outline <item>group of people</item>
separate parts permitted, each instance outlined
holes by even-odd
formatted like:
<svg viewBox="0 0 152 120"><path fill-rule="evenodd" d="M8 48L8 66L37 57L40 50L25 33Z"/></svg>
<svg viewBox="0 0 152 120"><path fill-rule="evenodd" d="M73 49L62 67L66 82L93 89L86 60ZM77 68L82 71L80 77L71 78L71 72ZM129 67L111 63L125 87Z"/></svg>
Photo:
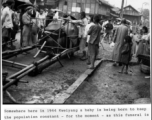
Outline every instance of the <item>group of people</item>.
<svg viewBox="0 0 152 120"><path fill-rule="evenodd" d="M103 39L107 38L106 37L106 36L110 36L108 40L108 43L114 43L114 48L112 54L112 59L114 62L113 66L122 66L122 69L118 72L123 73L128 73L128 67L130 60L131 62L132 57L137 57L139 64L141 60L139 56L142 55L150 55L150 35L146 26L142 26L136 33L133 33L131 28L128 24L127 20L123 18L119 26L118 24L117 27L114 27L110 19L108 22L104 24L101 24L101 22L100 15L96 15L93 17L86 17L85 13L83 11L81 14L81 19L72 21L72 22L77 23L81 23L80 35L81 39L80 44L80 52L82 53L82 57L79 59L83 60L88 59L87 64L88 64L90 69L93 69L95 61L97 58L99 50L99 44L102 40L101 41L101 36L104 32L105 33ZM88 48L87 53L85 48L86 46L86 42ZM126 68L124 72L124 70L125 66Z"/></svg>
<svg viewBox="0 0 152 120"><path fill-rule="evenodd" d="M103 34L103 30L105 34L103 38L104 38L105 40L106 36L110 36L113 35L113 37L109 38L109 43L113 42L115 44L112 56L113 61L115 61L114 66L120 65L123 64L123 66L121 71L122 73L124 68L126 65L126 69L125 73L127 73L129 61L131 60L132 56L133 55L137 57L141 54L151 54L149 53L150 51L148 46L150 43L150 36L148 33L148 28L144 26L137 34L133 33L129 28L125 19L121 20L121 25L119 25L115 28L109 19L107 23L101 24L101 17L100 15L90 16L86 16L85 12L81 12L81 18L78 20L70 20L71 23L74 23L78 25L79 30L80 46L79 44L80 49L80 53L83 55L79 58L82 60L86 60L87 59L88 68L90 69L94 69L95 60L98 59L97 57L99 50L99 44L101 41L101 35ZM20 13L20 23L22 30L21 34L22 38L21 42L23 47L31 45L30 44L30 42L34 43L37 42L38 38L38 31L48 25L54 17L58 20L58 14L53 13L51 10L45 9L36 10L31 7L27 7L24 13ZM2 34L3 42L8 42L10 38L15 39L15 34L17 33L16 29L17 30L16 26L20 24L17 21L17 16L13 10L14 1L12 0L8 0L7 2L3 3L3 8L1 9L2 13L1 19L3 28L2 29ZM11 38L11 33L14 33L12 34L14 38ZM86 51L86 47L87 45L88 49ZM11 46L13 46L12 43L11 41Z"/></svg>
<svg viewBox="0 0 152 120"><path fill-rule="evenodd" d="M57 16L54 11L49 10L46 8L45 10L32 7L32 6L27 7L24 11L20 9L18 11L14 10L15 1L13 0L7 0L3 1L1 10L2 16L1 14L2 26L2 41L4 45L3 46L3 50L8 49L15 49L15 46L13 45L13 41L15 38L18 31L21 30L21 39L20 44L21 42L21 47L25 47L36 43L38 40L38 32L46 26L47 26L48 23L51 22L51 18L52 20L55 15L55 17ZM48 20L48 21L46 20L47 18Z"/></svg>
<svg viewBox="0 0 152 120"><path fill-rule="evenodd" d="M99 48L100 37L102 28L100 24L100 15L90 16L86 16L85 12L81 12L81 19L77 20L73 20L69 22L80 24L79 25L79 33L80 43L79 48L80 46L80 53L83 55L79 58L82 60L86 60L87 59L88 68L90 69L94 69L94 64L98 54ZM88 49L86 49L86 44L88 47Z"/></svg>
<svg viewBox="0 0 152 120"><path fill-rule="evenodd" d="M33 7L28 7L26 11L22 16L22 23L23 25L22 38L23 36L22 41L22 46L24 47L32 44L29 43L35 44L41 36L44 29L52 20L53 19L57 16L55 12L51 11L51 9L49 10L46 8L45 10L36 8L36 9L31 8Z"/></svg>
<svg viewBox="0 0 152 120"><path fill-rule="evenodd" d="M15 46L13 46L13 42L12 42L15 38L15 36L18 30L18 26L19 22L17 14L14 10L13 12L14 1L12 0L5 2L2 7L1 10L2 16L1 14L2 28L2 38L3 48L7 48L6 47L10 49L15 49ZM10 43L6 46L5 42L6 43L8 42Z"/></svg>
<svg viewBox="0 0 152 120"><path fill-rule="evenodd" d="M122 19L122 24L117 27L113 38L113 41L115 44L112 56L113 61L115 61L114 66L119 66L123 65L122 69L121 69L120 73L122 73L124 69L125 66L126 68L126 69L124 73L128 74L128 67L129 63L134 55L135 58L136 57L137 57L139 64L141 60L139 56L140 55L149 55L150 57L150 34L148 32L148 28L145 26L142 27L142 30L141 28L138 34L138 32L133 34L132 31L133 30L128 29L128 28L125 18L123 21Z"/></svg>

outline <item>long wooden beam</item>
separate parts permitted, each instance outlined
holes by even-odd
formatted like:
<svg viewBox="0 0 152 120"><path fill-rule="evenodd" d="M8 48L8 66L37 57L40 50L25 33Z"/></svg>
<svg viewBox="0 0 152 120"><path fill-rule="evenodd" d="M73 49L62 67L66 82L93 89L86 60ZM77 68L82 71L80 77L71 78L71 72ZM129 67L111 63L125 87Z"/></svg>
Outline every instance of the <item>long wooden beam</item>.
<svg viewBox="0 0 152 120"><path fill-rule="evenodd" d="M27 65L20 63L7 60L2 59L2 61L5 65L5 63L8 65L18 68L22 68L22 69L28 66L29 65Z"/></svg>

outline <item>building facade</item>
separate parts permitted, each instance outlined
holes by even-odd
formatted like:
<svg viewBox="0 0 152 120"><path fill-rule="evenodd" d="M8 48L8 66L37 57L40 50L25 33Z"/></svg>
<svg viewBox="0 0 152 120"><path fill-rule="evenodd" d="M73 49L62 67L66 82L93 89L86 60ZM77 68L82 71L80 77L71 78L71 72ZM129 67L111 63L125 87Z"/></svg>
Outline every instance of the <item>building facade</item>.
<svg viewBox="0 0 152 120"><path fill-rule="evenodd" d="M31 2L38 5L39 6L41 7L39 8L47 8L52 9L53 7L53 9L58 7L59 1L60 0L30 0Z"/></svg>
<svg viewBox="0 0 152 120"><path fill-rule="evenodd" d="M124 8L123 13L123 17L126 19L130 20L133 24L140 24L141 22L141 16L143 16L139 13L141 12L139 12L134 8L130 5L125 7Z"/></svg>
<svg viewBox="0 0 152 120"><path fill-rule="evenodd" d="M99 14L103 16L104 17L106 17L110 16L110 11L112 7L109 3L104 0L60 0L59 3L58 9L59 9L65 13L71 13L75 15L81 12L82 11L83 11L87 14L90 15Z"/></svg>

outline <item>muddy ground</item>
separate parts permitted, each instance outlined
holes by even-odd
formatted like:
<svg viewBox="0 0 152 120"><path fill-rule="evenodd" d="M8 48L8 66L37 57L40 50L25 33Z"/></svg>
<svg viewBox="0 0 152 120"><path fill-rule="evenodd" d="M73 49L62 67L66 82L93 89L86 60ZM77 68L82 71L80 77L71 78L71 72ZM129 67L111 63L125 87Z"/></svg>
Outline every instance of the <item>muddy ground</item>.
<svg viewBox="0 0 152 120"><path fill-rule="evenodd" d="M145 78L145 74L141 73L138 65L129 67L130 71L129 75L122 74L118 73L119 67L113 67L111 62L104 62L88 80L84 82L80 86L65 103L68 104L78 104L76 103L83 104L130 104L134 102L134 100L141 98L150 98L150 80ZM39 75L35 77L31 77L27 76L22 79L26 80L30 83L19 83L18 86L11 86L8 90L16 100L22 103L28 102L29 103L52 103L54 99L58 94L62 93L70 87L76 80L87 68L86 61L79 61L79 54L76 52L74 57L70 59L66 58L62 59L61 61L64 66L62 68L58 62L54 64L46 69ZM31 63L39 59L43 57L43 54L39 55L39 57L35 60L33 58L35 51L34 51L27 55L21 55L16 58L12 58L12 60L21 62L27 64ZM111 49L107 43L103 43L104 49L101 45L100 50L99 58L106 58L110 59L111 57L112 47ZM20 70L19 69L3 66L3 70L8 70L10 75ZM8 98L4 92L3 97L3 103L12 103ZM18 42L14 43L18 46ZM17 36L18 40L20 38Z"/></svg>
<svg viewBox="0 0 152 120"><path fill-rule="evenodd" d="M150 81L144 78L144 74L141 73L139 69L139 66L133 66L129 68L134 72L131 72L127 75L118 73L120 67L113 67L111 62L105 62L98 68L97 72L95 72L93 76L83 83L76 91L66 102L67 104L71 104L71 103L75 104L77 103L82 104L80 103L89 104L130 104L134 103L134 100L136 100L140 98L150 98Z"/></svg>

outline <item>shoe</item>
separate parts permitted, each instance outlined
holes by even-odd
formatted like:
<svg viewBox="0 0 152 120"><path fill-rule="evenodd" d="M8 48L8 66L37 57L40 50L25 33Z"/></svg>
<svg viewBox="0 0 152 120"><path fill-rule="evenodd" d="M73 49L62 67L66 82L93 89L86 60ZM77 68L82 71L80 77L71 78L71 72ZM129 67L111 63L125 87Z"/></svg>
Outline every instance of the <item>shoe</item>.
<svg viewBox="0 0 152 120"><path fill-rule="evenodd" d="M122 71L118 71L118 73L124 73Z"/></svg>
<svg viewBox="0 0 152 120"><path fill-rule="evenodd" d="M87 60L87 65L90 65L92 63L88 61Z"/></svg>
<svg viewBox="0 0 152 120"><path fill-rule="evenodd" d="M128 74L127 70L125 73L124 71L124 74Z"/></svg>
<svg viewBox="0 0 152 120"><path fill-rule="evenodd" d="M119 66L122 66L121 62L120 64L119 62Z"/></svg>
<svg viewBox="0 0 152 120"><path fill-rule="evenodd" d="M96 60L101 60L103 58L96 58Z"/></svg>
<svg viewBox="0 0 152 120"><path fill-rule="evenodd" d="M83 61L87 60L87 57L81 57L80 60Z"/></svg>
<svg viewBox="0 0 152 120"><path fill-rule="evenodd" d="M114 63L113 66L117 66L117 63Z"/></svg>

